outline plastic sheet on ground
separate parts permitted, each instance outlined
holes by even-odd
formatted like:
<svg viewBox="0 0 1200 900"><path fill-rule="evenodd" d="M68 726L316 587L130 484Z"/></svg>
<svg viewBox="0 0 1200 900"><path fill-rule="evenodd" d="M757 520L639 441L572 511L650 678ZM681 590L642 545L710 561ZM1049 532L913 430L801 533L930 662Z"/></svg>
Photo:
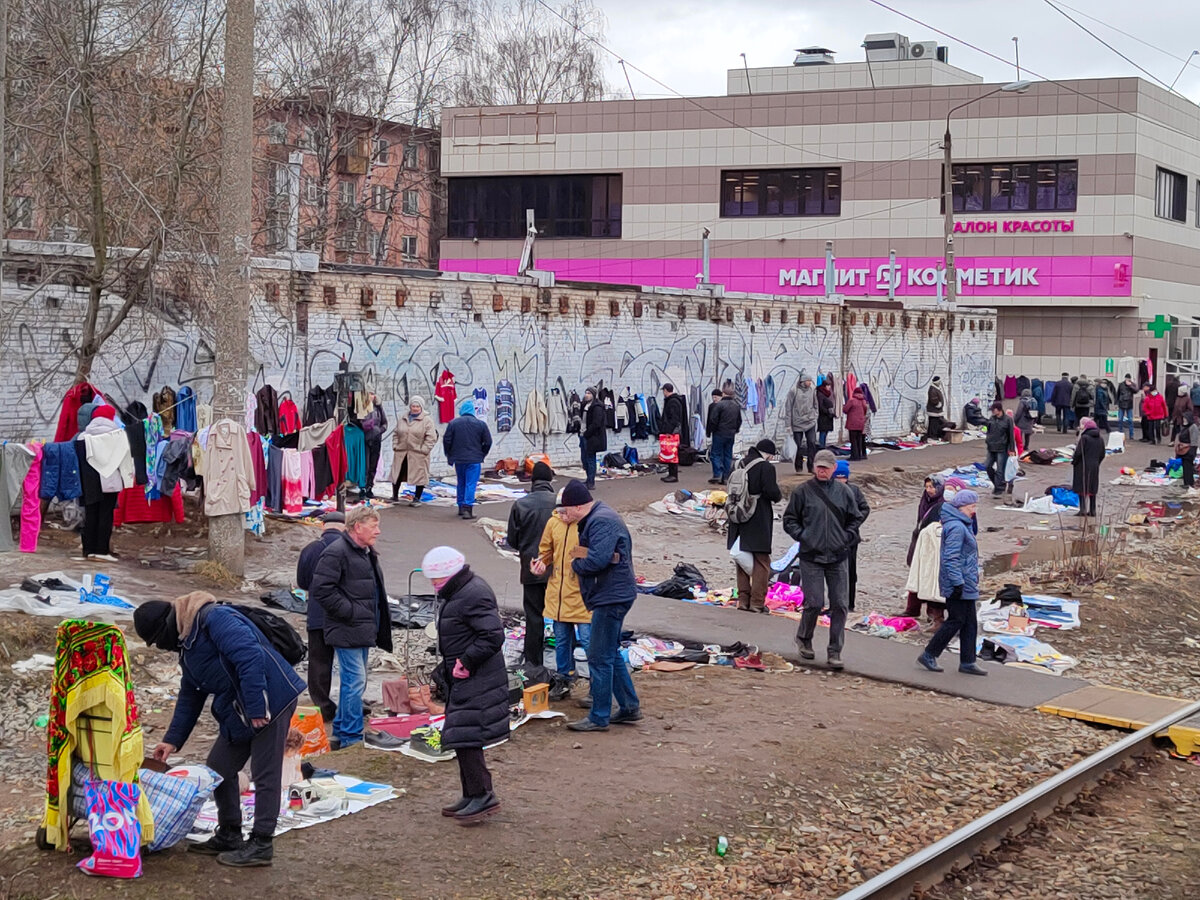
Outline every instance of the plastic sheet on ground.
<svg viewBox="0 0 1200 900"><path fill-rule="evenodd" d="M692 492L684 490L670 492L660 500L651 503L648 508L655 513L688 516L703 519L709 513L713 506L713 499L712 495L717 494L722 501L728 495L723 491L708 491Z"/></svg>
<svg viewBox="0 0 1200 900"><path fill-rule="evenodd" d="M119 620L127 620L132 616L133 606L118 606L105 603L81 602L79 592L83 585L66 576L61 570L32 576L34 580L41 581L57 577L69 590L51 590L46 600L39 599L38 595L14 585L8 589L0 589L0 612L10 611L57 618L83 618L93 621L109 623Z"/></svg>
<svg viewBox="0 0 1200 900"><path fill-rule="evenodd" d="M484 530L489 541L501 556L519 563L520 558L518 553L507 545L507 522L487 517L476 519L476 525Z"/></svg>

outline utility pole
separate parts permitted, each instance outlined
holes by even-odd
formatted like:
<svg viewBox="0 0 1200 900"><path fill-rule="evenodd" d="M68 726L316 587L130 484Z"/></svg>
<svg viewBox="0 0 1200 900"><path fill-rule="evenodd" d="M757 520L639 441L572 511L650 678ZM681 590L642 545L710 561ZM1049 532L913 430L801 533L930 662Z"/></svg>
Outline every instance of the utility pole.
<svg viewBox="0 0 1200 900"><path fill-rule="evenodd" d="M253 97L255 0L227 0L226 13L221 161L219 200L218 247L214 409L214 420L229 418L240 422L244 415L247 384L251 238L251 196L254 101ZM209 557L237 577L244 575L244 527L241 513L212 517L209 521Z"/></svg>
<svg viewBox="0 0 1200 900"><path fill-rule="evenodd" d="M8 43L8 14L9 0L0 0L0 294L2 294L3 276L3 250L7 248L5 244L8 220L6 202L5 183L7 172L7 147L5 139L6 131L7 67Z"/></svg>
<svg viewBox="0 0 1200 900"><path fill-rule="evenodd" d="M951 409L956 409L953 392L954 344L955 320L957 293L957 282L955 266L953 235L954 224L952 162L952 139L950 127L950 116L948 113L944 138L943 189L944 223L944 259L945 295L947 303L948 335L948 354L946 388L946 399Z"/></svg>

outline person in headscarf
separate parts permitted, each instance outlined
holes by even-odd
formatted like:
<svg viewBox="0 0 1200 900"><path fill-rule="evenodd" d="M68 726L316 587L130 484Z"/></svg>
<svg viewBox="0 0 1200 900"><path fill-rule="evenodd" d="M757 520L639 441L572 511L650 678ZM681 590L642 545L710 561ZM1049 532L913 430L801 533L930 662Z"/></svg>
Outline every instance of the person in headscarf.
<svg viewBox="0 0 1200 900"><path fill-rule="evenodd" d="M1101 435L1095 421L1089 417L1082 417L1080 423L1080 435L1077 441L1072 459L1073 473L1072 489L1079 497L1080 508L1077 515L1083 517L1096 517L1096 495L1098 491L1100 466L1106 455L1106 441Z"/></svg>
<svg viewBox="0 0 1200 900"><path fill-rule="evenodd" d="M944 618L945 604L936 599L940 596L934 583L936 568L936 555L932 548L937 544L937 536L928 537L930 552L920 557L915 554L923 531L932 526L938 525L936 530L940 533L940 510L945 501L946 487L941 475L930 475L925 479L924 486L918 505L916 525L913 530L906 561L910 569L907 587L907 601L903 616L919 619L921 612L921 604L926 602L931 624L939 627ZM965 483L956 480L965 487Z"/></svg>
<svg viewBox="0 0 1200 900"><path fill-rule="evenodd" d="M407 483L414 485L414 495L409 507L419 507L424 487L430 480L430 456L437 442L437 432L430 414L426 409L424 399L415 395L410 401L407 414L400 417L395 426L392 438L394 452L391 471L393 486L393 501L398 501L401 485Z"/></svg>
<svg viewBox="0 0 1200 900"><path fill-rule="evenodd" d="M163 739L153 750L153 758L164 763L185 744L211 695L211 711L218 724L218 734L205 763L223 779L213 794L217 809L217 828L210 840L189 846L193 852L216 856L220 864L237 867L269 866L273 856L273 839L280 810L283 756L292 716L305 684L256 625L231 605L217 604L214 595L199 590L170 601L150 600L134 610L134 629L146 644L168 652L178 653L182 677L172 719ZM238 774L249 760L255 780L254 823L249 840L243 840L241 803Z"/></svg>

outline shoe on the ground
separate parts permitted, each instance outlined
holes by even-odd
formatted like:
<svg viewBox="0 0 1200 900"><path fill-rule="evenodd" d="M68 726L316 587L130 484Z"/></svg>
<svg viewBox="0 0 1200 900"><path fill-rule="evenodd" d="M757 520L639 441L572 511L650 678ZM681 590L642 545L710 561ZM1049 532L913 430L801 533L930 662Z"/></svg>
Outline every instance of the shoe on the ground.
<svg viewBox="0 0 1200 900"><path fill-rule="evenodd" d="M461 518L465 518L465 507L459 507L457 515Z"/></svg>
<svg viewBox="0 0 1200 900"><path fill-rule="evenodd" d="M93 554L91 558L108 562L119 562L118 558L110 553L106 554Z"/></svg>
<svg viewBox="0 0 1200 900"><path fill-rule="evenodd" d="M844 664L840 658L840 654L836 653L829 653L827 657L827 663L830 668L836 670L840 670L844 668Z"/></svg>
<svg viewBox="0 0 1200 900"><path fill-rule="evenodd" d="M225 852L218 855L217 862L222 865L233 867L263 867L272 865L273 853L273 837L251 834L250 838L238 849Z"/></svg>
<svg viewBox="0 0 1200 900"><path fill-rule="evenodd" d="M572 722L567 725L567 729L577 732L602 732L608 730L608 725L600 725L596 723L588 717Z"/></svg>
<svg viewBox="0 0 1200 900"><path fill-rule="evenodd" d="M800 657L806 660L811 660L815 659L815 654L813 650L811 639L807 640L797 637L796 642Z"/></svg>
<svg viewBox="0 0 1200 900"><path fill-rule="evenodd" d="M364 735L363 743L368 747L376 749L387 750L399 750L405 743L403 740L385 732L377 731L367 731Z"/></svg>
<svg viewBox="0 0 1200 900"><path fill-rule="evenodd" d="M983 668L976 663L972 663L967 665L960 665L958 670L961 673L982 676L986 676L989 674L987 670Z"/></svg>
<svg viewBox="0 0 1200 900"><path fill-rule="evenodd" d="M590 491L595 489L596 487L595 482L588 482L590 483L585 483L585 485L588 489Z"/></svg>
<svg viewBox="0 0 1200 900"><path fill-rule="evenodd" d="M420 506L420 502L415 499L409 502L408 505L411 508L417 508Z"/></svg>
<svg viewBox="0 0 1200 900"><path fill-rule="evenodd" d="M474 798L461 810L453 816L456 822L461 825L469 825L474 824L499 811L500 803L492 791L488 793L480 797Z"/></svg>
<svg viewBox="0 0 1200 900"><path fill-rule="evenodd" d="M466 507L465 509L464 518L470 520L474 519L473 507Z"/></svg>
<svg viewBox="0 0 1200 900"><path fill-rule="evenodd" d="M187 848L189 852L214 856L227 852L240 850L245 842L240 827L235 829L218 826L212 837L203 842L189 844Z"/></svg>
<svg viewBox="0 0 1200 900"><path fill-rule="evenodd" d="M678 477L672 476L665 476L661 478L661 482L668 483L676 483L679 481Z"/></svg>
<svg viewBox="0 0 1200 900"><path fill-rule="evenodd" d="M941 672L945 670L938 664L937 659L927 652L923 652L917 659L918 664L931 672Z"/></svg>
<svg viewBox="0 0 1200 900"><path fill-rule="evenodd" d="M592 706L592 702L590 696L577 699L576 704L578 708L590 710Z"/></svg>
<svg viewBox="0 0 1200 900"><path fill-rule="evenodd" d="M456 803L441 808L441 814L445 817L451 817L455 816L464 809L472 802L472 798L463 795Z"/></svg>
<svg viewBox="0 0 1200 900"><path fill-rule="evenodd" d="M643 715L639 708L628 712L620 711L610 718L610 724L632 724L643 720Z"/></svg>
<svg viewBox="0 0 1200 900"><path fill-rule="evenodd" d="M341 743L339 739L334 737L329 737L328 740L331 751L336 751L341 749Z"/></svg>
<svg viewBox="0 0 1200 900"><path fill-rule="evenodd" d="M561 685L551 688L548 695L548 699L553 702L557 702L569 698L571 694L571 686L568 684L561 684ZM590 701L587 706L590 710Z"/></svg>
<svg viewBox="0 0 1200 900"><path fill-rule="evenodd" d="M707 483L712 485L716 485L721 483L721 479L717 478L710 478Z"/></svg>
<svg viewBox="0 0 1200 900"><path fill-rule="evenodd" d="M450 758L454 755L453 751L444 749L441 743L441 733L438 729L430 727L415 728L410 735L409 744L409 751L422 758L436 761Z"/></svg>

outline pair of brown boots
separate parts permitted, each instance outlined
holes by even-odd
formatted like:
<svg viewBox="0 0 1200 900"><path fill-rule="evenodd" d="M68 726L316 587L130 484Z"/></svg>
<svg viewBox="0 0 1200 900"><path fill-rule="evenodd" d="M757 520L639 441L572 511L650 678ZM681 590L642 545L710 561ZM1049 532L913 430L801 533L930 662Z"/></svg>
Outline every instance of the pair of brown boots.
<svg viewBox="0 0 1200 900"><path fill-rule="evenodd" d="M404 715L426 713L433 715L440 715L445 712L445 707L432 699L430 684L410 686L406 676L387 680L382 684L384 705L394 715Z"/></svg>

